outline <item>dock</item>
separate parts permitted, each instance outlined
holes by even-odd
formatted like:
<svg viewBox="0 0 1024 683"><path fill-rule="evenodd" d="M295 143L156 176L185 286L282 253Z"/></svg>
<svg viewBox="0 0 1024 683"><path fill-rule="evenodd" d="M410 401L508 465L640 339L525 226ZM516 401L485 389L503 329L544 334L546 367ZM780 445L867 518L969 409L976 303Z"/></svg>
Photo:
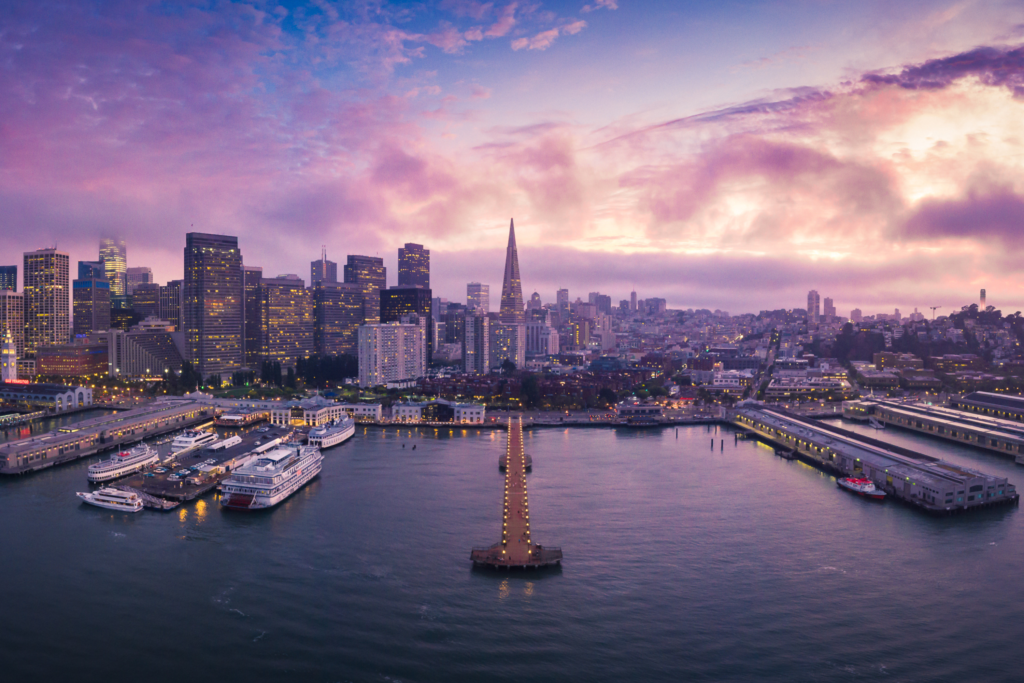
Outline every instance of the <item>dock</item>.
<svg viewBox="0 0 1024 683"><path fill-rule="evenodd" d="M475 566L499 569L533 569L561 564L562 558L561 548L546 547L533 542L530 533L529 508L526 475L526 455L524 450L522 422L521 418L509 418L506 458L507 465L505 478L502 540L490 547L472 549L470 557Z"/></svg>

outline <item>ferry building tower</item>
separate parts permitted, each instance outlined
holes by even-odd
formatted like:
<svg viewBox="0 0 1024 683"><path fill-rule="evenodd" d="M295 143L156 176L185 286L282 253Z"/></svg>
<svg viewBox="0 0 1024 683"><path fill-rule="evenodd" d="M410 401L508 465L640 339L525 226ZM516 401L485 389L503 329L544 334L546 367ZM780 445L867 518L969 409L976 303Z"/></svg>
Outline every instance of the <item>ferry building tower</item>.
<svg viewBox="0 0 1024 683"><path fill-rule="evenodd" d="M17 355L16 348L11 335L10 330L6 330L0 351L0 378L3 382L7 382L17 380Z"/></svg>

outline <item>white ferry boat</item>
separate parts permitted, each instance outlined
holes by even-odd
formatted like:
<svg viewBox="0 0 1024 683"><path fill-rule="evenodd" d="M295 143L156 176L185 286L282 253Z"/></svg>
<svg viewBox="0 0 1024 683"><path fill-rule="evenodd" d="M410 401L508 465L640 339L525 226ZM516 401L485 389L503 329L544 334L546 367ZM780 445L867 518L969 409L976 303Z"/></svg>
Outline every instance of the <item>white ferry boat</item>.
<svg viewBox="0 0 1024 683"><path fill-rule="evenodd" d="M235 469L230 477L223 482L221 503L226 509L255 510L269 508L282 502L319 474L323 459L318 447L281 444L271 450L254 456L249 461Z"/></svg>
<svg viewBox="0 0 1024 683"><path fill-rule="evenodd" d="M121 451L111 456L108 460L99 462L89 466L87 477L90 482L98 483L115 479L137 472L152 464L159 463L159 454L147 444L140 444L128 451Z"/></svg>
<svg viewBox="0 0 1024 683"><path fill-rule="evenodd" d="M216 442L219 438L216 433L190 429L185 431L174 439L171 446L171 456L174 457L198 449Z"/></svg>
<svg viewBox="0 0 1024 683"><path fill-rule="evenodd" d="M112 488L102 488L94 492L77 492L76 495L84 502L96 506L108 509L130 512L140 512L143 508L143 502L136 493L128 492Z"/></svg>
<svg viewBox="0 0 1024 683"><path fill-rule="evenodd" d="M356 429L355 421L350 417L345 418L313 429L308 433L308 443L321 449L339 445L353 436Z"/></svg>
<svg viewBox="0 0 1024 683"><path fill-rule="evenodd" d="M864 497L875 500L883 500L886 495L885 491L878 489L870 479L864 478L848 477L837 479L837 486L851 492Z"/></svg>

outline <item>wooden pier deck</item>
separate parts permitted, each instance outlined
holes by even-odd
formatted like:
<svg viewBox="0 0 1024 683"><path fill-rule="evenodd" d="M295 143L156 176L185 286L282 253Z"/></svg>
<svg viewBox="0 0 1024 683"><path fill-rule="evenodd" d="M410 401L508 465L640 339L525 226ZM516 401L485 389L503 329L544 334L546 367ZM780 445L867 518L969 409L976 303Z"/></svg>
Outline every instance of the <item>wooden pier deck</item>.
<svg viewBox="0 0 1024 683"><path fill-rule="evenodd" d="M496 568L537 568L560 564L563 555L560 548L547 548L533 542L530 535L529 508L526 475L526 456L524 451L522 422L521 418L509 418L507 449L505 456L506 467L503 514L503 529L501 542L487 548L474 548L471 552L471 558L475 565Z"/></svg>

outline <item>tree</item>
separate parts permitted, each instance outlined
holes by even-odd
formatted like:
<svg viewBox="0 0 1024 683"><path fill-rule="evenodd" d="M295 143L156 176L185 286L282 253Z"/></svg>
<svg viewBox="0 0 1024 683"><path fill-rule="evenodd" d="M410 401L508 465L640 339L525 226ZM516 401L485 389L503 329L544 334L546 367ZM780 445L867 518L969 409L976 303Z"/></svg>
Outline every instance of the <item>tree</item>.
<svg viewBox="0 0 1024 683"><path fill-rule="evenodd" d="M287 375L285 383L286 387L292 389L296 389L296 378L295 369L290 366L287 370Z"/></svg>
<svg viewBox="0 0 1024 683"><path fill-rule="evenodd" d="M521 394L523 401L525 407L533 408L539 406L541 401L541 396L538 379L536 375L531 373L522 381L521 388Z"/></svg>
<svg viewBox="0 0 1024 683"><path fill-rule="evenodd" d="M501 364L500 368L502 375L506 376L510 376L517 370L515 363L509 359L505 359Z"/></svg>
<svg viewBox="0 0 1024 683"><path fill-rule="evenodd" d="M601 387L598 393L598 398L602 401L609 407L610 407L616 404L618 400L616 393L608 387Z"/></svg>

